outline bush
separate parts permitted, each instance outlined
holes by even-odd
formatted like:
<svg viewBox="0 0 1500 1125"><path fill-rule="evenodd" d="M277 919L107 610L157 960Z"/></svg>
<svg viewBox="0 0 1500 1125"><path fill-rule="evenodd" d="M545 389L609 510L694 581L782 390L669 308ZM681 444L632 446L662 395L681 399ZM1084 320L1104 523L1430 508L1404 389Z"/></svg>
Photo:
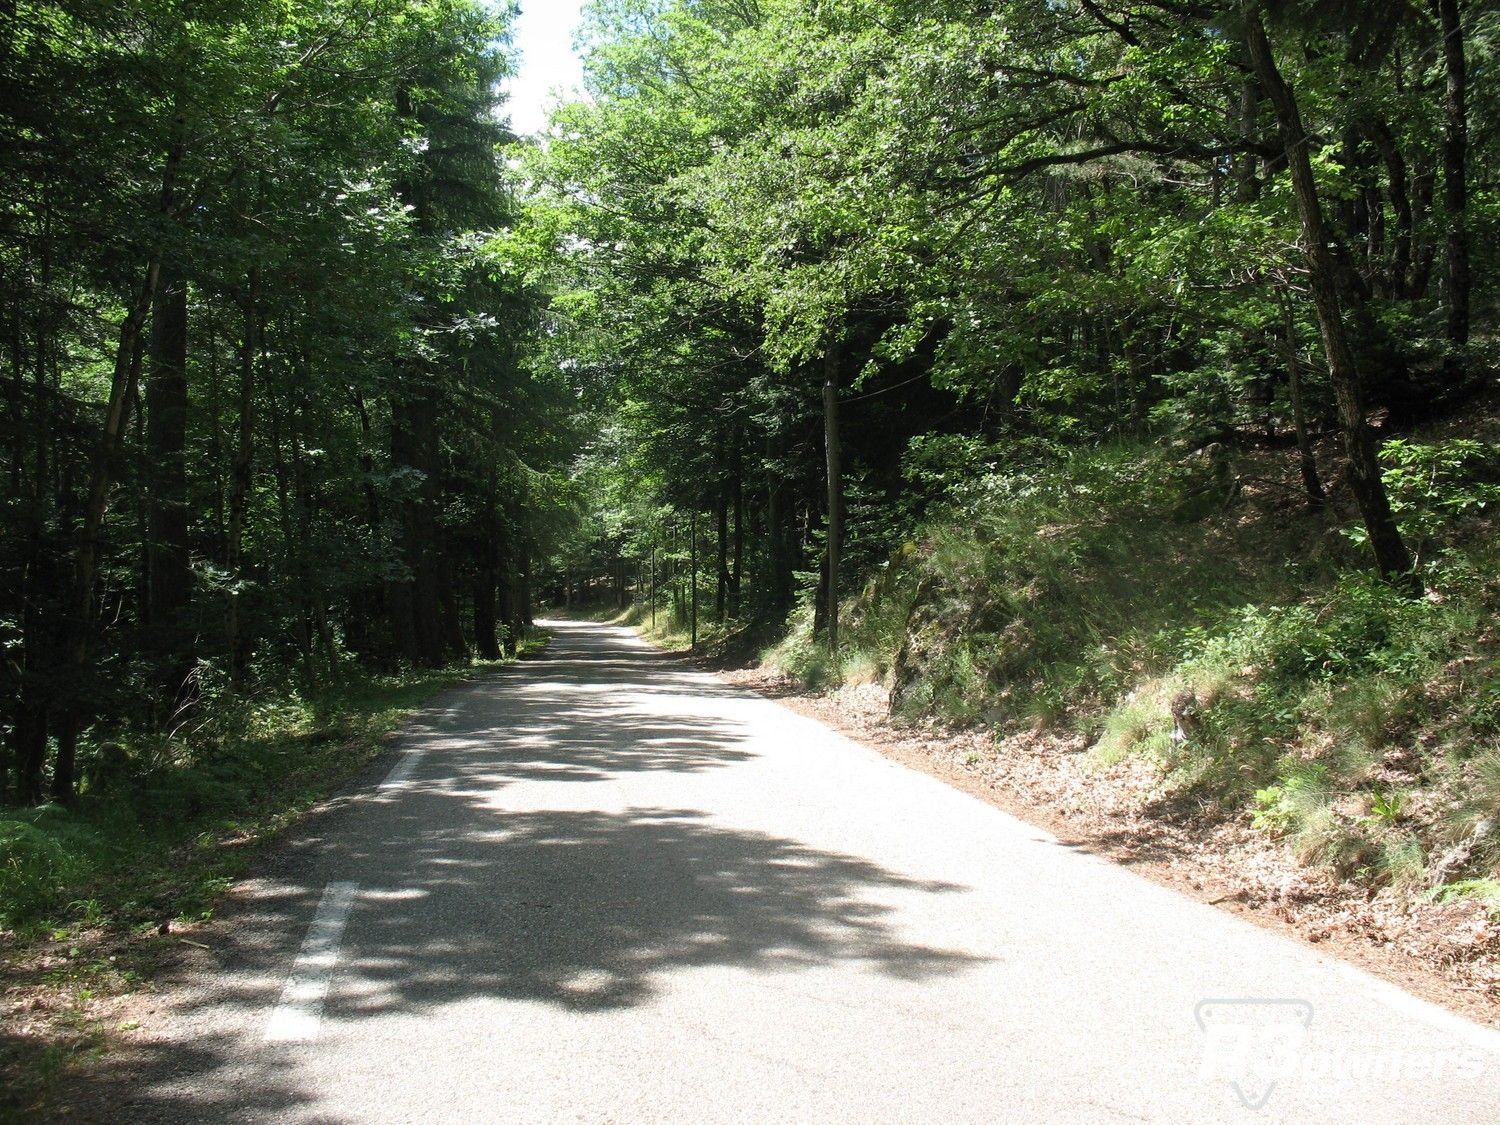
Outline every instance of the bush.
<svg viewBox="0 0 1500 1125"><path fill-rule="evenodd" d="M1500 578L1493 511L1500 508L1500 458L1476 441L1388 442L1383 455L1396 512L1420 553L1428 596L1416 600L1353 564L1334 525L1295 502L1296 489L1237 500L1232 454L1213 450L1187 456L1134 444L1070 450L1042 441L1009 450L931 441L914 453L909 470L931 499L925 526L881 565L845 617L849 639L886 671L894 711L1007 727L1068 725L1096 739L1093 760L1101 764L1140 754L1158 768L1163 790L1217 815L1245 816L1307 859L1405 892L1423 884L1422 865L1487 819L1500 821ZM1468 873L1500 862L1499 833L1474 849ZM805 680L823 675L812 649L784 654ZM965 471L945 475L940 464L951 452Z"/></svg>
<svg viewBox="0 0 1500 1125"><path fill-rule="evenodd" d="M68 844L78 844L79 830L67 822L67 813L50 807L32 815L42 824L16 819L0 819L0 924L13 925L49 907L88 870L88 865Z"/></svg>

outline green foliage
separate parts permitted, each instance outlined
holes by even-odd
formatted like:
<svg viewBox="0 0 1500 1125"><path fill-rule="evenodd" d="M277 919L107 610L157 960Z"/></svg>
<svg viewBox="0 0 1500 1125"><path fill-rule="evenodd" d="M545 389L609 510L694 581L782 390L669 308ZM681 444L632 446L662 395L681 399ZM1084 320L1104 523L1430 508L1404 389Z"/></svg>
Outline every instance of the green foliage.
<svg viewBox="0 0 1500 1125"><path fill-rule="evenodd" d="M53 811L50 807L38 810L26 819L0 819L0 927L8 927L48 909L53 909L87 869L87 863L79 854L98 844L63 811Z"/></svg>
<svg viewBox="0 0 1500 1125"><path fill-rule="evenodd" d="M1461 778L1459 791L1463 799L1460 809L1463 821L1469 826L1479 820L1500 817L1500 744L1491 732L1488 738L1454 748L1454 763L1456 775Z"/></svg>
<svg viewBox="0 0 1500 1125"><path fill-rule="evenodd" d="M1393 826L1401 820L1408 796L1400 791L1393 790L1384 792L1377 789L1370 794L1370 815L1379 823L1386 826Z"/></svg>
<svg viewBox="0 0 1500 1125"><path fill-rule="evenodd" d="M761 660L797 681L806 689L816 691L835 686L841 681L831 661L826 645L821 644L813 634L811 626L811 614L805 611L800 613L789 622L786 634L782 640L762 654Z"/></svg>
<svg viewBox="0 0 1500 1125"><path fill-rule="evenodd" d="M1417 601L1348 568L1316 515L1267 502L1241 451L1301 444L1331 482L1326 434L1366 435L1335 407L1300 232L1315 217L1344 248L1340 290L1366 397L1403 434L1426 401L1473 385L1493 346L1496 133L1473 131L1465 169L1450 169L1442 23L1418 8L1274 22L1271 46L1310 136L1315 199L1294 199L1270 113L1245 113L1246 24L1192 10L1122 7L1109 19L1051 2L601 0L587 15L589 99L559 108L544 144L511 145L495 113L512 5L430 0L396 6L232 4L14 4L0 135L7 178L0 248L0 376L8 395L0 437L0 722L27 751L15 793L38 801L64 723L88 753L123 743L129 775L84 794L115 802L123 785L137 826L211 819L299 776L290 759L235 731L343 731L306 708L336 689L350 655L369 668L429 667L514 645L533 592L564 600L651 568L663 627L795 627L778 658L808 683L888 676L896 709L994 725L1071 726L1098 740L1097 757L1149 754L1171 787L1281 811L1292 761L1323 762L1336 789L1378 794L1369 810L1308 806L1308 851L1353 862L1428 811L1387 757L1420 736L1416 774L1476 778L1500 723L1495 666L1495 451L1480 438L1387 441L1383 483L1431 596ZM1460 293L1447 199L1459 174L1471 185L1472 293ZM842 606L821 590L832 512L845 511ZM107 406L134 400L114 452L98 444ZM1486 67L1471 68L1471 119L1497 107ZM830 482L824 424L842 418L843 482ZM1488 59L1495 19L1483 12L1457 30ZM178 433L156 393L181 377L187 420ZM829 618L847 622L843 658L821 656ZM176 294L186 295L187 355L177 357ZM155 486L177 464L180 504Z"/></svg>
<svg viewBox="0 0 1500 1125"><path fill-rule="evenodd" d="M1213 470L1194 464L1183 465L1162 453L1124 445L1066 454L1054 446L1031 444L989 473L951 478L922 539L890 564L894 575L880 580L851 612L851 640L875 651L892 651L892 625L901 624L893 658L894 706L967 721L1024 713L1044 725L1072 713L1090 716L1099 700L1116 698L1141 671L1158 667L1175 652L1167 640L1171 628L1187 625L1237 596L1222 580L1223 559L1183 553L1180 528L1160 518L1213 481ZM1176 568L1182 582L1169 590L1154 580L1152 567Z"/></svg>
<svg viewBox="0 0 1500 1125"><path fill-rule="evenodd" d="M890 552L912 541L932 505L953 504L961 530L931 549L955 564L954 582L937 575L921 600L936 635L961 635L900 693L957 717L985 714L972 697L1001 685L1043 721L1064 717L1075 685L1107 695L1127 665L1158 662L1184 636L1172 612L1126 640L1007 634L1028 583L1039 598L1070 587L1047 578L1079 560L1023 558L1004 579L965 559L968 514L1010 510L1058 551L1148 550L1162 566L1199 561L1129 531L1088 538L1084 488L1107 510L1116 492L1142 486L1147 519L1189 526L1230 506L1246 484L1231 471L1227 446L1329 432L1340 425L1298 243L1300 219L1268 113L1244 115L1245 28L1185 11L1081 19L1074 8L1019 0L988 6L884 0L838 5L776 0L753 4L600 3L587 21L589 100L559 109L547 144L526 156L534 226L553 238L551 354L578 376L583 398L602 414L599 441L578 472L587 509L565 565L578 570L642 555L669 522L711 511L728 479L749 493L751 610L763 625L785 622L798 572L804 596L818 597L824 517L819 385L832 356L848 471L847 589L887 583L847 605L878 667L905 619L869 607L915 596L916 576L901 593L883 577ZM1355 254L1344 292L1370 408L1420 399L1433 365L1482 352L1433 335L1445 302L1432 267L1414 262L1415 233L1445 222L1432 190L1445 121L1435 24L1413 10L1393 17L1370 58L1341 49L1343 30L1322 21L1277 23L1275 52L1310 132L1341 141L1315 146L1316 206ZM1125 436L1132 443L1184 436L1204 451L1195 462L1133 470L1094 453ZM1025 494L1032 468L1072 456L1102 472L1060 498ZM1061 670L1001 671L1008 653L1049 647ZM1472 148L1474 169L1494 166L1493 140ZM1021 543L1002 528L985 528L988 542ZM1092 654L1084 666L1066 659L1070 646ZM988 605L958 585L993 589ZM1225 590L1208 577L1187 589Z"/></svg>
<svg viewBox="0 0 1500 1125"><path fill-rule="evenodd" d="M0 255L6 408L0 432L0 727L16 732L15 770L0 771L0 799L35 802L50 788L66 802L75 788L55 747L80 730L82 757L129 734L162 818L196 817L238 801L259 782L236 762L185 764L160 735L213 718L195 704L234 691L327 691L350 656L373 668L440 665L513 647L527 613L526 576L557 530L556 470L573 456L575 388L560 370L527 354L540 325L536 231L522 230L498 104L513 6L446 0L372 6L355 1L186 5L173 0L149 6L20 3L8 11L0 145L8 154Z"/></svg>
<svg viewBox="0 0 1500 1125"><path fill-rule="evenodd" d="M1283 802L1286 795L1283 786L1273 785L1258 789L1254 793L1251 808L1252 823L1254 827L1276 837L1285 836L1295 824L1294 811Z"/></svg>
<svg viewBox="0 0 1500 1125"><path fill-rule="evenodd" d="M1242 608L1221 635L1205 645L1197 658L1201 663L1250 668L1264 694L1313 682L1327 682L1357 674L1409 676L1469 625L1467 618L1429 600L1413 599L1374 577L1358 572L1341 576L1325 600L1316 603Z"/></svg>
<svg viewBox="0 0 1500 1125"><path fill-rule="evenodd" d="M348 675L339 683L310 696L288 695L251 702L226 694L208 707L207 717L185 741L162 746L160 739L142 739L131 760L154 764L101 792L86 791L76 810L53 805L0 813L0 926L36 929L82 918L95 925L128 926L141 919L158 920L164 914L198 917L209 911L246 860L244 847L221 848L220 840L231 839L237 844L271 836L308 805L320 799L381 750L381 736L438 688L463 679L461 671L390 676Z"/></svg>
<svg viewBox="0 0 1500 1125"><path fill-rule="evenodd" d="M1380 846L1380 850L1370 875L1372 881L1385 884L1405 895L1412 895L1422 887L1427 877L1427 854L1421 838L1416 833L1406 833L1388 837Z"/></svg>
<svg viewBox="0 0 1500 1125"><path fill-rule="evenodd" d="M1283 767L1281 783L1256 790L1251 808L1253 826L1279 837L1299 832L1310 833L1321 830L1333 791L1326 764L1315 762L1291 761Z"/></svg>
<svg viewBox="0 0 1500 1125"><path fill-rule="evenodd" d="M1471 898L1480 900L1498 917L1500 917L1500 879L1482 878L1458 880L1435 889L1434 898L1440 902L1448 902Z"/></svg>
<svg viewBox="0 0 1500 1125"><path fill-rule="evenodd" d="M1397 438L1383 444L1381 451L1384 479L1403 533L1425 554L1443 542L1443 533L1457 520L1475 517L1500 506L1500 450L1473 439L1459 438L1428 444Z"/></svg>
<svg viewBox="0 0 1500 1125"><path fill-rule="evenodd" d="M1169 711L1153 694L1147 697L1128 698L1112 709L1104 720L1102 731L1092 750L1093 760L1103 766L1111 765L1133 754L1149 755L1162 762L1170 761L1175 750L1174 731Z"/></svg>
<svg viewBox="0 0 1500 1125"><path fill-rule="evenodd" d="M1408 894L1425 883L1425 863L1500 809L1500 751L1494 744L1495 614L1500 592L1493 579L1494 543L1480 533L1489 514L1473 503L1445 507L1432 525L1449 547L1428 569L1430 593L1418 599L1366 573L1305 560L1282 564L1271 547L1318 543L1274 507L1258 511L1196 501L1224 478L1219 462L1121 443L1083 452L1035 445L1014 459L970 441L918 443L911 472L931 494L925 531L895 553L849 609L851 641L877 654L896 709L1003 728L1070 726L1092 738L1092 761L1104 765L1139 755L1157 770L1163 788L1223 817L1242 815L1307 861ZM939 455L950 451L960 470L945 480ZM1479 849L1472 864L1484 870L1493 850Z"/></svg>

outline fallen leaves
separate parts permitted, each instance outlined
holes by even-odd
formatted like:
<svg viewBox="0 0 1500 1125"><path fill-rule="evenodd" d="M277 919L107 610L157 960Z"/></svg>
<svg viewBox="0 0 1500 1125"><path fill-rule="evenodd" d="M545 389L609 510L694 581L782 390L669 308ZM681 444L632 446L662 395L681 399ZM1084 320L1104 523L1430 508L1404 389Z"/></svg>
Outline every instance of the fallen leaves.
<svg viewBox="0 0 1500 1125"><path fill-rule="evenodd" d="M1092 763L1082 736L1059 730L1027 730L996 739L988 731L902 723L888 718L885 693L872 683L846 688L831 696L807 695L764 669L723 673L727 680L777 698L783 705L860 739L892 757L919 766L1098 853L1125 862L1212 904L1238 910L1287 929L1314 945L1336 944L1344 957L1366 951L1388 975L1417 990L1451 1001L1456 992L1464 993L1469 1014L1500 1024L1500 924L1475 900L1436 903L1384 893L1371 896L1368 888L1298 864L1284 847L1243 821L1174 798L1151 763L1136 756L1102 767Z"/></svg>

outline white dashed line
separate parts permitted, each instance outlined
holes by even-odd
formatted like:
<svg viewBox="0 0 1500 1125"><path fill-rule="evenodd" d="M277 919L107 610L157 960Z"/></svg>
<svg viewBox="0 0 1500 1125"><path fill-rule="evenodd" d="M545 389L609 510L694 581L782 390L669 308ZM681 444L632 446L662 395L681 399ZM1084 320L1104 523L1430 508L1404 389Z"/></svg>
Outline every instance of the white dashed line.
<svg viewBox="0 0 1500 1125"><path fill-rule="evenodd" d="M413 749L404 752L390 772L377 788L377 792L384 792L403 788L423 756L424 751L420 749Z"/></svg>
<svg viewBox="0 0 1500 1125"><path fill-rule="evenodd" d="M275 1043L310 1042L317 1038L320 1030L324 1003L338 957L340 943L359 885L355 882L340 881L329 884L322 897L304 942L266 1029L264 1041Z"/></svg>

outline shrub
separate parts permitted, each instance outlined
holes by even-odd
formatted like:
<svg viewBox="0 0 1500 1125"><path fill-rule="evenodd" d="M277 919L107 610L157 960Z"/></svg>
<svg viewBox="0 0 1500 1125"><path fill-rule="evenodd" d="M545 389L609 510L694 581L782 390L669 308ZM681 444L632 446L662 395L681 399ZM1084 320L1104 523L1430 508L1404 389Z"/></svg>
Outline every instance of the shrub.
<svg viewBox="0 0 1500 1125"><path fill-rule="evenodd" d="M17 819L0 819L0 922L11 925L53 905L61 894L86 872L88 866L68 845L77 842L78 833L59 824L42 826ZM46 810L39 814L44 819L61 820L67 815L60 811Z"/></svg>

